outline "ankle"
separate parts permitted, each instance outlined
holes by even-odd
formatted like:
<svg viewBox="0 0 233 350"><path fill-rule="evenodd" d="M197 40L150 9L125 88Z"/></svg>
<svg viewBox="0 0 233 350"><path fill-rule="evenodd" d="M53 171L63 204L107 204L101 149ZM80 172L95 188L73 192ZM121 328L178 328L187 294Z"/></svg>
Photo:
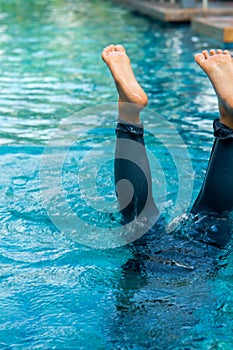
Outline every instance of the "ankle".
<svg viewBox="0 0 233 350"><path fill-rule="evenodd" d="M119 119L126 123L134 124L139 125L137 124L141 124L140 116L139 115L137 116L131 116L120 113L119 114Z"/></svg>
<svg viewBox="0 0 233 350"><path fill-rule="evenodd" d="M219 104L220 118L220 122L230 128L233 129L233 111L231 112L230 110L228 113L228 108L224 106L221 104Z"/></svg>
<svg viewBox="0 0 233 350"><path fill-rule="evenodd" d="M127 123L140 124L141 124L140 116L140 112L143 108L144 107L131 103L119 102L118 107L119 114L119 118Z"/></svg>
<svg viewBox="0 0 233 350"><path fill-rule="evenodd" d="M233 118L229 119L220 117L220 123L232 129L233 129Z"/></svg>

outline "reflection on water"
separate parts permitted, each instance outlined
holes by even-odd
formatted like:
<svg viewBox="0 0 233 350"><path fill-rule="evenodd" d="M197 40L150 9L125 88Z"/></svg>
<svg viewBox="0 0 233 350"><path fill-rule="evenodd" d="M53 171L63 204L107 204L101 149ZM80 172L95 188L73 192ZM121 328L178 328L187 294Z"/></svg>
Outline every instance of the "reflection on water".
<svg viewBox="0 0 233 350"><path fill-rule="evenodd" d="M212 48L212 44L195 37L187 25L171 26L153 22L107 1L56 0L44 1L2 0L0 4L0 99L1 185L0 214L1 220L0 243L0 327L0 349L209 349L230 349L232 345L232 254L227 251L165 234L159 229L150 241L150 253L142 240L138 243L136 252L129 247L104 250L94 250L76 243L52 224L44 208L39 174L41 158L47 143L57 131L61 122L74 115L77 120L76 133L81 135L84 129L102 125L102 135L96 134L71 147L62 174L65 193L76 209L80 210L79 201L75 202L77 173L83 154L113 135L115 113L105 114L100 121L94 106L104 103L115 102L116 96L115 87L107 70L100 57L101 49L109 43L124 43L132 60L135 72L150 98L150 106L173 123L184 140L190 153L195 174L193 198L200 187L212 143L212 121L217 115L217 103L211 86L193 60L193 54L205 48ZM102 152L94 154L101 166L97 177L98 193L114 204L114 191L112 175L112 162L101 164ZM166 162L167 154L159 153L164 165L168 187L166 202L168 213L172 208L176 194L176 180L172 172L172 162ZM159 130L152 115L144 116L145 126L152 135L158 135ZM93 106L93 113L76 113ZM148 147L154 150L155 146L148 136ZM106 216L101 216L102 224L106 226ZM51 163L51 188L53 188L53 176ZM90 222L93 218L89 213L84 211Z"/></svg>

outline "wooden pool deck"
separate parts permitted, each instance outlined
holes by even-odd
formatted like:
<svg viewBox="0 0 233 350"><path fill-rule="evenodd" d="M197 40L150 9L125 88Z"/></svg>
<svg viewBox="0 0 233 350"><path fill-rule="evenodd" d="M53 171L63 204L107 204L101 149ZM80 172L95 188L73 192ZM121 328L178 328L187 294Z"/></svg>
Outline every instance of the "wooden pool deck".
<svg viewBox="0 0 233 350"><path fill-rule="evenodd" d="M207 36L209 36L215 39L220 40L224 43L233 43L233 1L210 1L207 8L202 8L202 1L195 1L195 7L189 8L185 8L181 7L180 3L176 3L152 0L113 0L113 2L120 4L140 13L151 17L160 21L173 23L176 22L191 22L193 30L198 33Z"/></svg>
<svg viewBox="0 0 233 350"><path fill-rule="evenodd" d="M152 1L144 0L113 0L113 2L126 6L140 13L165 22L187 22L191 21L194 17L205 16L233 16L233 1L229 1L223 2L215 1L209 2L209 5L207 9L203 9L201 0L195 3L195 7L191 8L182 8L179 3L172 4L171 2L165 2L153 0Z"/></svg>
<svg viewBox="0 0 233 350"><path fill-rule="evenodd" d="M195 17L192 21L192 29L196 32L203 35L208 36L227 44L233 44L233 16L229 17L225 16L226 17L219 16L218 17L196 18Z"/></svg>

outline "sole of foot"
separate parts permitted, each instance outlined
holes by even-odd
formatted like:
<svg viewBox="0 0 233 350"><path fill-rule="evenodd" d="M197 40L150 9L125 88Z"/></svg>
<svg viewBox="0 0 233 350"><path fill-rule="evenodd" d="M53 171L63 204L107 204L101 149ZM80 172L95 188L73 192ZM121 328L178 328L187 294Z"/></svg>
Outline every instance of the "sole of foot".
<svg viewBox="0 0 233 350"><path fill-rule="evenodd" d="M139 114L142 109L146 106L148 102L148 98L146 94L138 82L136 78L132 69L130 60L126 52L125 48L121 45L109 45L103 50L102 54L102 58L107 65L114 79L119 96L118 103L119 113L119 117L127 122L140 123L140 119Z"/></svg>
<svg viewBox="0 0 233 350"><path fill-rule="evenodd" d="M209 52L205 50L195 56L195 60L207 75L215 90L218 99L220 115L220 121L224 124L233 129L233 60L229 51L227 50L224 51L220 49L218 50L210 50Z"/></svg>

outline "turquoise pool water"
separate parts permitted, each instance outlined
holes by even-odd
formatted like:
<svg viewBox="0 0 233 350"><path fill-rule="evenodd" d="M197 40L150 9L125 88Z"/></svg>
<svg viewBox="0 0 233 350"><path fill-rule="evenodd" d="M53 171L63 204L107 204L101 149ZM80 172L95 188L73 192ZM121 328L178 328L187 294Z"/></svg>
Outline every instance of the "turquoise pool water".
<svg viewBox="0 0 233 350"><path fill-rule="evenodd" d="M96 249L80 244L80 238L91 233L93 239L101 240L100 232L109 232L109 207L117 210L113 186L111 157L114 137L116 91L111 77L100 57L102 48L110 43L124 43L131 58L135 72L150 98L150 104L144 116L145 126L150 134L147 138L148 147L161 161L163 170L161 179L166 182L166 195L161 191L165 215L169 216L177 197L177 182L179 169L175 172L174 160L155 139L162 140L162 132L151 111L157 111L176 128L175 136L182 136L192 163L194 174L192 197L194 199L200 188L212 143L212 121L218 115L217 102L210 84L195 64L193 58L194 53L219 44L195 36L187 25L169 26L153 22L106 1L39 0L33 1L2 0L0 6L0 90L1 194L0 215L1 219L0 246L0 349L225 349L231 349L233 345L232 311L232 247L218 255L218 270L213 270L213 260L198 243L194 249L182 241L178 244L171 234L159 236L154 244L154 260L146 263L139 273L138 267L129 248L125 246L114 249ZM58 176L53 161L66 150L63 135L70 147L64 158L61 177L65 195L75 213L82 218L79 231L72 234L67 227L64 231L57 228L46 211L41 190L46 185L54 188ZM46 148L50 156L44 164L49 184L41 181L41 165ZM98 164L95 180L99 191L93 192L92 176L87 174ZM180 254L180 260L190 265L189 269L171 263ZM90 204L80 189L82 184L90 189ZM77 170L80 166L83 172L81 185L77 186ZM50 205L59 213L59 198L55 197ZM117 216L110 224L119 230ZM180 143L179 153L181 162L184 148ZM107 153L107 162L101 161ZM101 196L106 200L101 204ZM103 103L108 107L102 110ZM154 178L155 189L158 184Z"/></svg>

